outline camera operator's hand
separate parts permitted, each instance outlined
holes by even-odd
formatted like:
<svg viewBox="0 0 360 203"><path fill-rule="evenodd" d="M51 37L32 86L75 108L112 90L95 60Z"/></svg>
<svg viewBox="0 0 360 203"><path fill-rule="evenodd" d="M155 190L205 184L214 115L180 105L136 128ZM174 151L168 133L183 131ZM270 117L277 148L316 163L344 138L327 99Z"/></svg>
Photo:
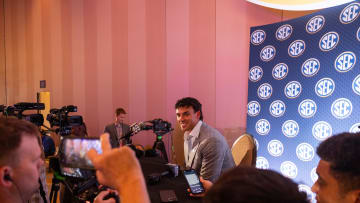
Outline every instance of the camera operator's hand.
<svg viewBox="0 0 360 203"><path fill-rule="evenodd" d="M96 197L94 200L94 203L114 203L116 202L114 198L110 198L106 200L104 200L105 197L110 194L111 191L109 190L104 190L106 191L101 191Z"/></svg>
<svg viewBox="0 0 360 203"><path fill-rule="evenodd" d="M99 183L109 186L118 190L122 203L145 203L150 202L142 172L138 161L136 157L134 152L128 147L123 147L112 149L109 140L109 134L105 133L106 134L102 134L100 138L102 147L102 154L98 154L94 149L90 150L87 155L97 170L96 173Z"/></svg>

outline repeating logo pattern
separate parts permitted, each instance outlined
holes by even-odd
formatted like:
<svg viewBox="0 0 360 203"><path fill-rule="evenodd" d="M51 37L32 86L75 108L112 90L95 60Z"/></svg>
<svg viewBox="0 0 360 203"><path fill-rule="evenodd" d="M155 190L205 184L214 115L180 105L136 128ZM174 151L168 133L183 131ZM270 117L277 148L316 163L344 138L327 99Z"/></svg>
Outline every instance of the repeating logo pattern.
<svg viewBox="0 0 360 203"><path fill-rule="evenodd" d="M285 136L290 138L295 137L298 135L299 131L299 126L297 122L293 120L288 120L284 122L282 126L282 131Z"/></svg>
<svg viewBox="0 0 360 203"><path fill-rule="evenodd" d="M302 64L301 70L302 74L306 77L311 77L317 74L320 68L320 63L318 59L314 58L311 58L307 60Z"/></svg>
<svg viewBox="0 0 360 203"><path fill-rule="evenodd" d="M318 81L315 86L315 93L320 97L327 97L331 95L334 92L335 88L335 82L330 78L323 78Z"/></svg>
<svg viewBox="0 0 360 203"><path fill-rule="evenodd" d="M268 120L264 119L260 119L256 124L256 132L261 135L267 135L269 133L270 129L270 124Z"/></svg>
<svg viewBox="0 0 360 203"><path fill-rule="evenodd" d="M324 27L325 23L325 19L322 15L319 15L312 17L308 22L306 25L306 31L310 34L314 34L321 30Z"/></svg>
<svg viewBox="0 0 360 203"><path fill-rule="evenodd" d="M287 76L288 72L288 66L284 63L280 63L278 64L274 67L272 71L272 75L276 80L280 80L285 78Z"/></svg>
<svg viewBox="0 0 360 203"><path fill-rule="evenodd" d="M280 169L281 173L285 176L292 179L296 178L297 174L298 174L298 170L296 165L292 162L290 161L286 161L282 163L281 162Z"/></svg>
<svg viewBox="0 0 360 203"><path fill-rule="evenodd" d="M341 23L346 24L350 23L356 20L359 15L360 8L360 4L358 3L352 3L343 9L339 17Z"/></svg>
<svg viewBox="0 0 360 203"><path fill-rule="evenodd" d="M284 151L284 147L282 143L278 140L271 140L268 144L268 151L272 156L277 157L281 155L282 155L283 151Z"/></svg>
<svg viewBox="0 0 360 203"><path fill-rule="evenodd" d="M262 30L258 30L254 31L251 35L251 43L255 45L258 45L264 42L266 37L266 33Z"/></svg>
<svg viewBox="0 0 360 203"><path fill-rule="evenodd" d="M283 25L277 29L276 34L276 38L281 41L283 41L287 39L291 36L293 30L291 25L287 24Z"/></svg>
<svg viewBox="0 0 360 203"><path fill-rule="evenodd" d="M297 57L303 54L305 50L306 46L304 41L302 40L297 40L293 42L289 45L288 52L288 54L292 57Z"/></svg>
<svg viewBox="0 0 360 203"><path fill-rule="evenodd" d="M302 161L311 161L313 158L315 154L314 148L309 144L307 143L302 143L298 145L296 149L296 154L298 158Z"/></svg>
<svg viewBox="0 0 360 203"><path fill-rule="evenodd" d="M355 65L356 61L356 56L353 52L347 51L342 53L336 58L335 63L334 65L336 70L339 72L347 72L352 69Z"/></svg>
<svg viewBox="0 0 360 203"><path fill-rule="evenodd" d="M352 112L352 104L350 100L345 98L340 98L336 100L332 103L331 110L331 112L333 116L339 119L344 119L350 116Z"/></svg>
<svg viewBox="0 0 360 203"><path fill-rule="evenodd" d="M300 115L304 118L309 118L314 116L317 110L317 106L315 102L314 101L310 99L305 99L307 100L304 100L299 104L298 111Z"/></svg>
<svg viewBox="0 0 360 203"><path fill-rule="evenodd" d="M263 99L267 99L271 97L272 93L273 89L272 91L272 86L270 84L266 83L265 83L261 85L260 85L257 92L258 92L258 94L259 98Z"/></svg>
<svg viewBox="0 0 360 203"><path fill-rule="evenodd" d="M249 72L249 78L252 82L256 82L260 80L261 79L263 75L263 71L261 67L257 66L253 67L252 67Z"/></svg>
<svg viewBox="0 0 360 203"><path fill-rule="evenodd" d="M275 117L279 117L283 115L285 112L286 108L285 103L280 100L275 100L277 101L272 102L269 109L271 115Z"/></svg>
<svg viewBox="0 0 360 203"><path fill-rule="evenodd" d="M276 51L275 47L270 45L269 45L265 47L261 50L260 55L261 60L265 61L269 61L273 59L275 57Z"/></svg>
<svg viewBox="0 0 360 203"><path fill-rule="evenodd" d="M360 95L360 75L358 75L353 81L352 86L353 92L358 95Z"/></svg>
<svg viewBox="0 0 360 203"><path fill-rule="evenodd" d="M315 123L312 129L312 135L318 140L322 141L326 139L332 135L332 129L331 125L328 122L324 121L319 121Z"/></svg>
<svg viewBox="0 0 360 203"><path fill-rule="evenodd" d="M338 33L334 32L328 32L321 38L319 42L319 46L322 51L329 51L335 48L339 42L339 37Z"/></svg>
<svg viewBox="0 0 360 203"><path fill-rule="evenodd" d="M298 82L296 81L292 81L290 82L285 86L284 90L286 97L293 99L293 98L297 98L300 94L302 90L301 84Z"/></svg>
<svg viewBox="0 0 360 203"><path fill-rule="evenodd" d="M247 108L248 106L248 115L253 116L257 116L260 112L261 108L260 104L256 101L251 101L250 103L249 101Z"/></svg>
<svg viewBox="0 0 360 203"><path fill-rule="evenodd" d="M341 132L360 132L360 123L359 119L360 111L360 70L357 60L360 43L360 0L356 1L335 7L299 18L273 24L251 28L250 59L248 88L247 132L254 135L258 151L257 167L274 169L291 178L298 183L303 183L302 190L307 192L309 197L314 200L314 196L309 187L317 180L316 169L319 160L315 150L319 143L328 138Z"/></svg>

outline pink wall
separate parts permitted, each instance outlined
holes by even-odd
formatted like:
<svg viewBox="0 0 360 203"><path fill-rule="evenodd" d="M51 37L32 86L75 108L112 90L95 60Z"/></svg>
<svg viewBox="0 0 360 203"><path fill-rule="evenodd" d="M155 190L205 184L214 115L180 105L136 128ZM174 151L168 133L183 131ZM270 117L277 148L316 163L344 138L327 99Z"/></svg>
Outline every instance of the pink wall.
<svg viewBox="0 0 360 203"><path fill-rule="evenodd" d="M39 88L39 80L47 80L46 91L51 91L51 109L71 104L77 105L79 113L84 116L90 135L97 136L103 131L105 125L113 121L113 112L116 107L124 107L128 113L128 122L133 122L161 118L168 120L175 124L174 105L177 99L186 96L197 97L202 103L206 122L223 131L229 139L246 129L247 82L249 49L249 27L281 21L284 14L239 0L111 0L106 1L90 0L5 0L5 34L7 82L8 92L7 104L11 105L17 102L35 102L36 92L44 90ZM150 146L155 138L150 132L143 132L133 138L135 142ZM171 141L166 135L166 144ZM288 13L293 17L300 14Z"/></svg>

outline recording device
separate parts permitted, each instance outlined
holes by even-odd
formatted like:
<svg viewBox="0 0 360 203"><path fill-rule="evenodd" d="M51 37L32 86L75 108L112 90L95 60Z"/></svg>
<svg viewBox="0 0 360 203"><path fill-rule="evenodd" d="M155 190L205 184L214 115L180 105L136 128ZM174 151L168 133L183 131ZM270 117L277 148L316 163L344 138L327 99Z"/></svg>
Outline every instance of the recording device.
<svg viewBox="0 0 360 203"><path fill-rule="evenodd" d="M63 138L59 156L60 160L60 165L61 167L65 167L85 169L94 169L94 167L91 162L88 158L86 154L91 149L95 149L99 154L102 153L100 140L97 138L89 138L69 137L68 137ZM70 170L68 169L63 169L64 172L68 172Z"/></svg>
<svg viewBox="0 0 360 203"><path fill-rule="evenodd" d="M10 106L0 105L0 113L1 111L4 116L14 116L20 119L26 120L38 126L42 126L44 121L44 118L42 114L38 113L25 115L23 112L27 110L42 110L46 109L44 103L35 103L21 102L19 103L14 104L14 106Z"/></svg>
<svg viewBox="0 0 360 203"><path fill-rule="evenodd" d="M77 106L71 105L67 105L69 106L63 106L62 108L58 109L54 108L50 109L50 113L48 114L46 119L49 121L51 127L57 126L58 128L54 131L57 133L61 135L61 136L70 135L72 130L73 125L74 126L78 126L83 124L83 121L82 116L78 115L69 116L68 114L71 112L77 112Z"/></svg>
<svg viewBox="0 0 360 203"><path fill-rule="evenodd" d="M190 188L191 192L191 193L196 194L204 193L205 191L205 190L195 170L191 169L192 170L186 170L184 171L184 175Z"/></svg>

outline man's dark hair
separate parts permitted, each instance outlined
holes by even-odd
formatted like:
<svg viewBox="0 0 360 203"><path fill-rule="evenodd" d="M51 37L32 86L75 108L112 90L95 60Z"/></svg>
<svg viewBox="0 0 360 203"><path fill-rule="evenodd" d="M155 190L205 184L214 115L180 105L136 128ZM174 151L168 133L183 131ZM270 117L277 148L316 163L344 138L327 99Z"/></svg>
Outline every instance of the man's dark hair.
<svg viewBox="0 0 360 203"><path fill-rule="evenodd" d="M126 114L126 111L122 108L117 108L115 111L116 116L119 116L121 114Z"/></svg>
<svg viewBox="0 0 360 203"><path fill-rule="evenodd" d="M17 118L8 117L8 118L4 117L0 117L0 141L1 145L0 150L0 165L8 164L9 161L16 159L15 154L13 154L18 148L20 146L21 142L23 136L29 136L36 137L40 143L40 134L38 128L33 124L27 121L17 119Z"/></svg>
<svg viewBox="0 0 360 203"><path fill-rule="evenodd" d="M205 196L203 200L204 203L224 203L222 202L231 203L282 203L309 203L306 193L298 191L298 185L291 180L274 171L270 170L259 169L252 167L242 167L238 166L222 175L219 179L210 189Z"/></svg>
<svg viewBox="0 0 360 203"><path fill-rule="evenodd" d="M203 120L202 107L201 103L196 99L191 97L186 97L177 101L175 105L175 109L177 109L181 107L192 107L194 109L194 113L200 111L200 120Z"/></svg>
<svg viewBox="0 0 360 203"><path fill-rule="evenodd" d="M317 149L317 153L321 159L330 163L330 173L338 180L339 186L342 192L345 193L355 189L360 189L360 133L342 133L331 137L327 139L320 144Z"/></svg>

